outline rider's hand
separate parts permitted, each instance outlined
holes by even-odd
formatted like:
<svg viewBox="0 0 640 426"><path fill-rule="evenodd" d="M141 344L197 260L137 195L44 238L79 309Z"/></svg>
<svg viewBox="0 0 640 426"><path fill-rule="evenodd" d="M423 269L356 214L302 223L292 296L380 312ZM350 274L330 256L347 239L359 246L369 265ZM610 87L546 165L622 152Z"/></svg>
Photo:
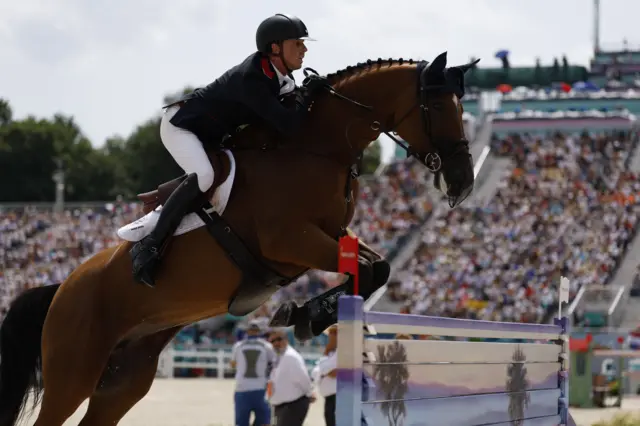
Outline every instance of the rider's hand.
<svg viewBox="0 0 640 426"><path fill-rule="evenodd" d="M308 90L309 94L314 94L323 89L329 87L328 80L324 77L314 74L310 74L303 82L303 86Z"/></svg>

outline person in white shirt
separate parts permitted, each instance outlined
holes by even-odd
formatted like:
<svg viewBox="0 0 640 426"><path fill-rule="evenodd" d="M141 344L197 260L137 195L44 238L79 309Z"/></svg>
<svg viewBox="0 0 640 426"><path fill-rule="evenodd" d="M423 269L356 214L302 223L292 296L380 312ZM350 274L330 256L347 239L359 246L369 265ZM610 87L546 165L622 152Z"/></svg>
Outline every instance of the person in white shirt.
<svg viewBox="0 0 640 426"><path fill-rule="evenodd" d="M259 337L261 333L259 322L251 321L248 326L246 339L237 342L233 347L231 365L235 370L236 387L234 396L235 406L235 426L249 426L250 416L253 411L255 417L254 425L264 426L270 424L271 411L265 397L269 373L276 361L277 356L271 344Z"/></svg>
<svg viewBox="0 0 640 426"><path fill-rule="evenodd" d="M270 401L274 409L273 426L302 426L308 412L310 403L315 401L312 383L303 358L300 353L289 345L286 334L283 330L279 329L272 332L269 339L279 356L276 367L273 371L271 377L271 396Z"/></svg>
<svg viewBox="0 0 640 426"><path fill-rule="evenodd" d="M319 392L325 398L324 415L326 426L336 426L335 414L336 404L337 382L337 325L333 325L324 332L328 336L328 340L323 357L319 359L313 370L312 375Z"/></svg>

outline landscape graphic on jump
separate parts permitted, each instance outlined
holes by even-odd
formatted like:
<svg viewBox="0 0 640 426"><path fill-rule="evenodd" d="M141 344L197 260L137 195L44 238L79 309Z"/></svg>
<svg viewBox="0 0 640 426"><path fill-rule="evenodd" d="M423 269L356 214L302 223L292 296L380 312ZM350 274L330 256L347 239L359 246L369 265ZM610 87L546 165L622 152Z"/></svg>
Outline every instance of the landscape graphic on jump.
<svg viewBox="0 0 640 426"><path fill-rule="evenodd" d="M528 324L469 320L365 311L363 297L343 295L339 300L338 325L338 384L336 418L339 425L400 426L432 426L513 425L520 426L575 425L568 412L568 322L566 317L554 319L554 324ZM568 295L562 291L569 286L563 277L560 294L560 303L566 302Z"/></svg>

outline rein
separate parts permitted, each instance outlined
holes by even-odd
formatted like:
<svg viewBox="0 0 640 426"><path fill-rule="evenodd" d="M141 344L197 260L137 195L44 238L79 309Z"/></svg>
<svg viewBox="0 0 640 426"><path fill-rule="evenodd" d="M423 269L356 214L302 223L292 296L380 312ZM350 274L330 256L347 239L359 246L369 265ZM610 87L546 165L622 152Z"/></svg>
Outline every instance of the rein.
<svg viewBox="0 0 640 426"><path fill-rule="evenodd" d="M431 116L428 104L428 93L444 89L446 85L429 86L425 87L419 79L418 84L418 98L414 104L394 123L389 126L384 126L378 121L371 122L371 129L385 134L407 153L407 156L415 158L433 173L438 172L442 166L442 160L438 152L430 152L425 154L424 157L418 152L411 148L409 144L397 138L397 133L395 130L413 113L416 108L419 108L425 134L434 145L438 145L432 135ZM323 86L331 95L343 101L347 102L367 111L374 112L374 107L363 104L340 93L328 83ZM320 75L317 71L309 67L303 68L303 74L307 77L311 74ZM460 142L469 144L467 140L461 140ZM427 66L425 62L423 66Z"/></svg>

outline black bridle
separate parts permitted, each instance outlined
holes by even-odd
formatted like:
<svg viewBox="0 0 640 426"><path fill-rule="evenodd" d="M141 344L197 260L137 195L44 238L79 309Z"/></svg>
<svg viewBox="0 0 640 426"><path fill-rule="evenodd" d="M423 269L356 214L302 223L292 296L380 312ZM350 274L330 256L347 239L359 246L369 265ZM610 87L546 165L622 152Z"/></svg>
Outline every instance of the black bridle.
<svg viewBox="0 0 640 426"><path fill-rule="evenodd" d="M418 74L417 97L416 102L396 121L384 126L378 121L372 121L371 129L385 134L407 153L408 157L414 157L430 171L434 174L442 169L443 157L446 159L458 153L461 147L468 150L468 140L464 138L454 141L433 138L432 130L432 115L429 106L429 95L448 92L456 94L460 99L464 93L464 88L453 87L447 83L435 85L426 85L422 78L424 69L428 66L428 62L420 62L417 68ZM397 138L396 130L413 112L417 107L419 110L424 132L430 142L435 148L435 152L423 153L414 149L406 142ZM371 112L375 111L372 106L365 105L339 93L331 86L327 84L326 89L331 95ZM306 78L311 73L319 75L314 69L306 67L303 71Z"/></svg>

